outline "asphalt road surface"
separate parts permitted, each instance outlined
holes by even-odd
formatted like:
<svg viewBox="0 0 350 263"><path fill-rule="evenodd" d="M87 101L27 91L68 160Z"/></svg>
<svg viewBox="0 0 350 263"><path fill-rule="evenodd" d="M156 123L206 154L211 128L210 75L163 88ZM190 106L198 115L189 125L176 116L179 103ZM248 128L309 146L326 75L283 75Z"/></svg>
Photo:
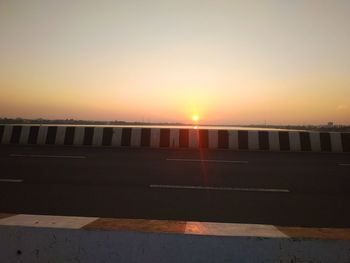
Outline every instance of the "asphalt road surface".
<svg viewBox="0 0 350 263"><path fill-rule="evenodd" d="M228 150L197 150L112 148L39 146L8 146L0 145L0 212L109 217L186 220L224 222L268 224L294 226L335 227L350 227L350 154L319 153L235 152Z"/></svg>

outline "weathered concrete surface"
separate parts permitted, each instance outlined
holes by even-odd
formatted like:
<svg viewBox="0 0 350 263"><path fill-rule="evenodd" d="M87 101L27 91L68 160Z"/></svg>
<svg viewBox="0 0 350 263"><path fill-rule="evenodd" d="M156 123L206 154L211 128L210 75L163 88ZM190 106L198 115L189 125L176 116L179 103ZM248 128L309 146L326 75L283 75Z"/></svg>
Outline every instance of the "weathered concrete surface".
<svg viewBox="0 0 350 263"><path fill-rule="evenodd" d="M59 228L74 229L78 229L84 226L97 220L99 218L93 217L84 217L62 216L40 215L31 215L21 214L9 216L2 218L0 213L0 225L15 226L37 227L42 228Z"/></svg>
<svg viewBox="0 0 350 263"><path fill-rule="evenodd" d="M256 263L260 262L297 263L350 262L350 229L327 229L288 227L279 227L268 225L231 224L176 221L149 220L135 219L101 219L55 216L15 215L3 217L0 221L0 262L36 263L45 262L58 263L82 262L86 263L99 262L152 262L156 263L171 262L225 262Z"/></svg>
<svg viewBox="0 0 350 263"><path fill-rule="evenodd" d="M328 240L346 240L350 241L350 228L320 228L298 227L289 227L269 225L255 224L220 223L210 222L181 221L169 220L157 220L135 219L111 218L98 218L98 219L84 225L82 228L88 230L102 230L109 231L114 230L121 231L144 232L170 233L204 235L207 236L225 236L271 238L311 239ZM31 226L26 224L22 224L22 226ZM61 221L73 221L64 219ZM3 224L3 220L0 220L0 224ZM84 220L79 219L80 222ZM57 216L55 218L60 219ZM40 217L44 216L36 216Z"/></svg>

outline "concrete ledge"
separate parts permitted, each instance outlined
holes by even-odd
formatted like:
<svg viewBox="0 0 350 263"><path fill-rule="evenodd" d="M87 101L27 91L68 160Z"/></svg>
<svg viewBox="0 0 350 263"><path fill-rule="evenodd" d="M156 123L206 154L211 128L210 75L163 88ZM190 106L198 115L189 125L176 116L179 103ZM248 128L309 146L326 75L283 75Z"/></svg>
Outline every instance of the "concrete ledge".
<svg viewBox="0 0 350 263"><path fill-rule="evenodd" d="M4 213L0 213L0 219L1 219L13 216L15 214Z"/></svg>
<svg viewBox="0 0 350 263"><path fill-rule="evenodd" d="M350 229L283 227L268 225L257 225L155 220L95 218L30 215L10 215L6 214L0 220L0 254L1 262L245 262L249 263L260 262L350 262Z"/></svg>
<svg viewBox="0 0 350 263"><path fill-rule="evenodd" d="M221 223L200 222L178 221L156 220L128 219L120 219L100 218L95 221L90 223L83 227L83 229L90 230L120 230L143 232L150 232L173 233L198 235L221 236L237 236L269 238L291 238L337 240L350 240L350 229L338 228L314 228L292 227L280 227L269 225L247 224Z"/></svg>
<svg viewBox="0 0 350 263"><path fill-rule="evenodd" d="M230 130L175 128L152 128L130 127L74 126L34 125L0 125L0 144L41 145L75 145L98 146L121 147L139 147L162 148L198 148L221 149L263 151L324 152L350 152L350 133L320 132L269 130Z"/></svg>

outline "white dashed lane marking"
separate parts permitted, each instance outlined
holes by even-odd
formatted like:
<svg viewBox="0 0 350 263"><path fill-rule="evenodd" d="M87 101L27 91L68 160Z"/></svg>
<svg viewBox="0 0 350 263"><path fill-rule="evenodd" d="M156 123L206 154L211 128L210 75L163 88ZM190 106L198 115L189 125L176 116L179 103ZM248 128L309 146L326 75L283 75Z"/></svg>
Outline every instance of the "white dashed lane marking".
<svg viewBox="0 0 350 263"><path fill-rule="evenodd" d="M174 189L180 189L201 190L206 190L227 191L235 191L256 192L271 192L288 193L291 191L287 189L262 188L245 188L225 187L220 187L200 186L180 185L163 185L153 184L148 187L153 188Z"/></svg>
<svg viewBox="0 0 350 263"><path fill-rule="evenodd" d="M77 156L61 155L31 155L15 154L11 154L8 156L13 157L19 157L36 158L60 158L77 159L84 159L88 157L84 156Z"/></svg>
<svg viewBox="0 0 350 263"><path fill-rule="evenodd" d="M241 164L248 164L248 161L242 161L228 160L210 159L172 159L168 158L167 161L171 161L188 162L205 162L220 163L224 163Z"/></svg>
<svg viewBox="0 0 350 263"><path fill-rule="evenodd" d="M11 183L21 183L24 181L21 179L0 179L0 182Z"/></svg>

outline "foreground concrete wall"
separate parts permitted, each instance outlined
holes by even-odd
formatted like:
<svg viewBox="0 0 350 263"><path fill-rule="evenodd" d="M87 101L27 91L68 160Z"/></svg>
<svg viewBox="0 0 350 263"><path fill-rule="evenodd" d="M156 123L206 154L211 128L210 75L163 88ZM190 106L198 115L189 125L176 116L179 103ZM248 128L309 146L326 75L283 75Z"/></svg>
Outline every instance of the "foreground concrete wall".
<svg viewBox="0 0 350 263"><path fill-rule="evenodd" d="M78 126L62 126L34 125L30 126L12 125L0 125L0 144L61 145L111 146L118 147L187 148L201 148L220 149L243 150L280 151L346 152L350 152L350 133L320 132L261 130L262 131L238 130L187 129L151 128L108 127Z"/></svg>
<svg viewBox="0 0 350 263"><path fill-rule="evenodd" d="M2 262L58 262L83 262L87 263L118 262L150 262L154 263L177 262L202 262L220 262L224 263L231 262L249 263L262 262L296 262L300 263L305 262L331 262L346 263L350 262L349 249L349 241L325 241L280 239L245 237L225 237L167 234L155 233L104 231L93 231L58 229L47 229L8 227L0 227L0 245Z"/></svg>
<svg viewBox="0 0 350 263"><path fill-rule="evenodd" d="M235 262L246 263L265 262L292 263L313 262L317 263L330 262L346 263L350 262L350 250L349 229L317 229L278 227L265 225L250 225L150 220L104 219L71 217L38 216L28 215L18 215L0 219L0 256L1 262L86 262L150 262L154 263L181 262Z"/></svg>

